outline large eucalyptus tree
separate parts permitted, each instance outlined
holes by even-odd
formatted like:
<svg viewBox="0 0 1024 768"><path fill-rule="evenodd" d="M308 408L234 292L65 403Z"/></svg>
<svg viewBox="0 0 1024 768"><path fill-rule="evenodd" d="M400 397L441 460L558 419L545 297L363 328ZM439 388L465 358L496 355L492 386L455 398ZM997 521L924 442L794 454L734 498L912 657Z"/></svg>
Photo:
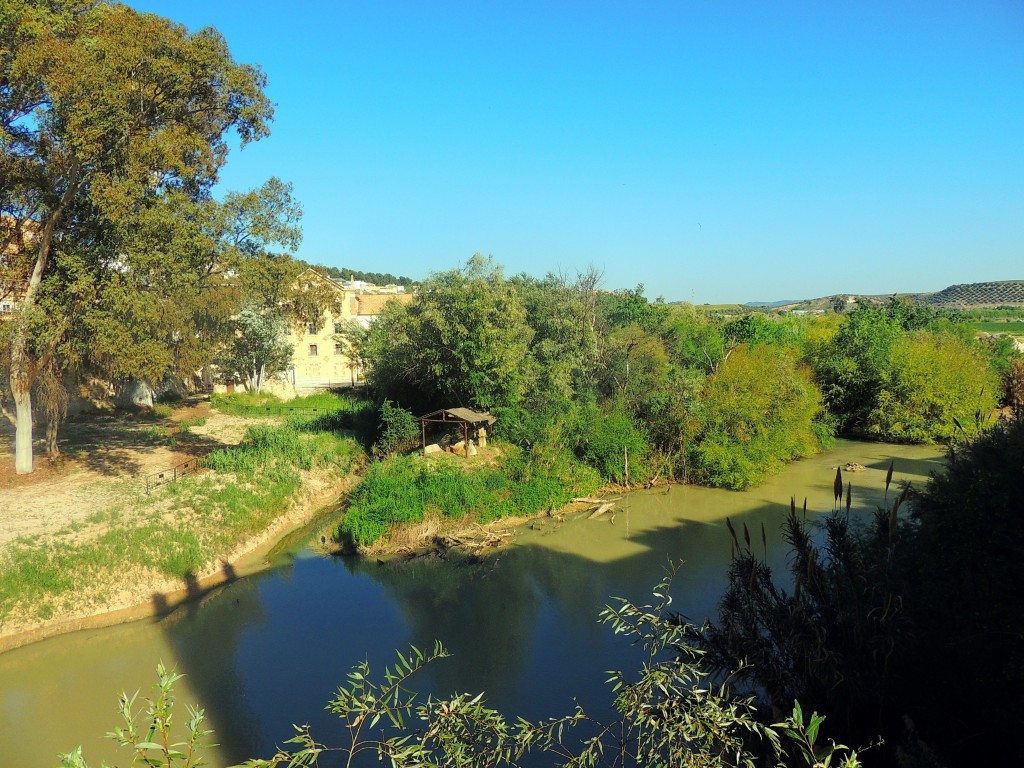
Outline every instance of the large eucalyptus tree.
<svg viewBox="0 0 1024 768"><path fill-rule="evenodd" d="M0 328L0 349L10 385L2 406L16 429L16 472L32 472L32 392L42 375L60 378L68 368L87 360L117 375L153 375L166 370L180 347L202 337L202 324L224 316L216 307L228 288L226 258L245 249L225 249L226 233L209 193L228 154L228 135L234 130L241 146L267 135L273 108L264 93L265 77L257 67L235 63L222 36L211 27L191 33L177 23L118 4L77 0L4 0L0 8L0 294L14 300L14 316Z"/></svg>

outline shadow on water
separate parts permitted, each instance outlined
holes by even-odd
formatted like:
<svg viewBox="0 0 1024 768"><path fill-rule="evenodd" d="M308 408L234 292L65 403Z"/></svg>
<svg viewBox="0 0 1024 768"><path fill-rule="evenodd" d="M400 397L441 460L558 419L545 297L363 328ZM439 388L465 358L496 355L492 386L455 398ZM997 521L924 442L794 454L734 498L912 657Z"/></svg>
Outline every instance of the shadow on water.
<svg viewBox="0 0 1024 768"><path fill-rule="evenodd" d="M606 670L636 670L639 651L597 621L598 614L615 596L646 602L670 559L686 562L673 588L674 608L697 623L714 614L723 589L732 545L723 519L728 515L740 531L745 522L758 550L764 524L768 563L778 572L787 565L779 528L793 494L808 495L811 515L831 509L835 464L854 460L871 468L853 479L855 513L866 516L881 502L888 459L874 446L858 451L844 450L803 462L750 493L733 493L681 486L626 495L613 518L539 522L518 534L517 543L474 566L429 559L385 563L355 558L323 558L291 550L284 566L241 579L226 565L224 584L204 593L196 581L185 584L197 597L178 609L164 603L161 619L56 639L0 656L0 753L23 741L33 728L45 745L45 761L27 753L17 753L24 768L53 764L53 755L88 737L86 756L92 763L124 757L95 743L116 724L116 693L121 687L149 689L157 659L185 674L177 699L204 707L220 747L210 763L228 766L252 757L267 757L294 733L292 723L309 723L320 740L337 744L343 735L336 718L323 709L355 663L367 659L379 676L395 659L395 650L442 641L454 656L436 663L416 682L424 693L486 692L488 701L508 715L539 719L571 711L574 697L603 716L611 703ZM897 460L897 479L912 479L923 467ZM81 722L83 708L100 712L90 722ZM926 454L910 452L908 458L928 463ZM70 742L53 744L55 732Z"/></svg>

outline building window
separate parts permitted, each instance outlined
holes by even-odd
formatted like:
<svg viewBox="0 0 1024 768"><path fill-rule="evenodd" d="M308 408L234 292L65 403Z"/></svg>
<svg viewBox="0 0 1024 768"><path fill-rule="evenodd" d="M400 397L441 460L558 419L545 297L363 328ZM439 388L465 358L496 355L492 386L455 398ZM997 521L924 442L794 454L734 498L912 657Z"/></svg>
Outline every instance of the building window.
<svg viewBox="0 0 1024 768"><path fill-rule="evenodd" d="M310 322L307 327L307 333L311 335L316 335L318 332L318 325L314 322Z"/></svg>
<svg viewBox="0 0 1024 768"><path fill-rule="evenodd" d="M334 333L338 334L342 332L342 323L340 322L335 322L334 325Z"/></svg>
<svg viewBox="0 0 1024 768"><path fill-rule="evenodd" d="M309 356L318 356L318 349L317 345L313 344L309 346Z"/></svg>
<svg viewBox="0 0 1024 768"><path fill-rule="evenodd" d="M334 355L344 355L344 349L343 344L335 343L334 348Z"/></svg>

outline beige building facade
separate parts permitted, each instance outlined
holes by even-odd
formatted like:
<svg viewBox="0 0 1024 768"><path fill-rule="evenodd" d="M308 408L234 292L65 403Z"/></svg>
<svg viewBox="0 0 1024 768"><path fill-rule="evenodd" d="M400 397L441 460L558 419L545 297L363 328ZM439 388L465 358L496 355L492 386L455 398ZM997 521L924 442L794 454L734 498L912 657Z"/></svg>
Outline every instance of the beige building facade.
<svg viewBox="0 0 1024 768"><path fill-rule="evenodd" d="M312 269L303 276L307 279L311 274L331 290L336 292L337 299L332 306L322 312L318 320L299 328L290 328L287 340L293 347L292 364L290 369L267 383L266 387L273 393L285 398L320 390L357 386L363 383L363 373L356 362L348 355L346 345L338 336L346 322L356 322L366 328L374 321L388 301L411 302L414 296L406 293L377 293L371 285L357 291L347 289L335 281Z"/></svg>

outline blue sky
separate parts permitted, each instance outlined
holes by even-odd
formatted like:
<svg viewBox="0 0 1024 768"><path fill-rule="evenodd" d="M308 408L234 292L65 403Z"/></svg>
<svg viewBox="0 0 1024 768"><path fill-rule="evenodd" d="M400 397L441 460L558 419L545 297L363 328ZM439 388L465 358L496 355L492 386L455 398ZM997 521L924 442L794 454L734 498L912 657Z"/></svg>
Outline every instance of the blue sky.
<svg viewBox="0 0 1024 768"><path fill-rule="evenodd" d="M647 296L701 303L817 297L842 292L875 294L941 289L953 283L1024 278L1024 4L1016 0L957 2L530 2L251 2L139 0L132 6L173 18L191 29L212 24L224 34L237 61L261 64L277 111L270 137L233 154L221 178L224 189L249 189L273 174L292 183L305 211L300 257L311 262L420 277L457 266L476 251L492 255L511 274L600 268L607 289L645 284Z"/></svg>

